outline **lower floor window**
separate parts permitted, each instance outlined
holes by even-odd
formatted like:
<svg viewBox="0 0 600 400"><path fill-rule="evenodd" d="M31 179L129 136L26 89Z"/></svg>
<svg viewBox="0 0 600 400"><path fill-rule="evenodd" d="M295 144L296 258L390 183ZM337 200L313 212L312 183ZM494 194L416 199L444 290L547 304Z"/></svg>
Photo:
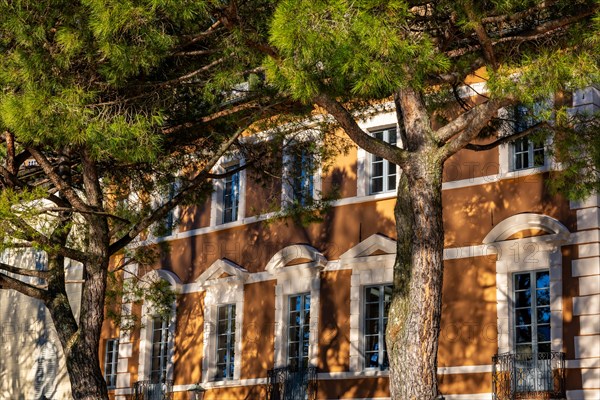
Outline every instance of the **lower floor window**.
<svg viewBox="0 0 600 400"><path fill-rule="evenodd" d="M222 380L233 379L234 373L235 349L235 334L236 308L235 304L228 304L218 307L217 338L217 365L216 380Z"/></svg>
<svg viewBox="0 0 600 400"><path fill-rule="evenodd" d="M309 328L310 320L310 294L306 294L294 295L289 297L288 346L287 345L288 355L288 365L292 370L299 369L303 369L308 367L309 346L310 332Z"/></svg>
<svg viewBox="0 0 600 400"><path fill-rule="evenodd" d="M514 298L514 335L515 351L518 353L532 354L537 353L549 353L551 350L551 330L550 321L551 317L550 302L550 280L549 271L534 271L514 274L513 278Z"/></svg>
<svg viewBox="0 0 600 400"><path fill-rule="evenodd" d="M374 368L385 370L389 368L389 364L385 341L386 337L385 333L387 325L387 317L392 295L392 285L377 285L365 287L364 340L365 368L369 369Z"/></svg>
<svg viewBox="0 0 600 400"><path fill-rule="evenodd" d="M108 339L106 342L105 363L104 364L105 377L106 383L108 388L112 388L116 387L117 367L118 355L119 339Z"/></svg>
<svg viewBox="0 0 600 400"><path fill-rule="evenodd" d="M157 317L152 318L152 339L151 364L150 379L154 382L162 382L166 381L168 352L168 322L167 318Z"/></svg>

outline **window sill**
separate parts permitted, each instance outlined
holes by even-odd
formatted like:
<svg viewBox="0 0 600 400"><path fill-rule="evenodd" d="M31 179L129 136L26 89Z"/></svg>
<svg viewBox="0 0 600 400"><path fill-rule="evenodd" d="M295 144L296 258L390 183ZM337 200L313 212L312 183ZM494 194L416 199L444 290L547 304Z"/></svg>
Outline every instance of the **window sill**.
<svg viewBox="0 0 600 400"><path fill-rule="evenodd" d="M353 378L376 377L389 377L389 370L384 370L384 371L373 369L364 369L366 370L355 372L349 371L341 372L318 373L318 379L349 379Z"/></svg>

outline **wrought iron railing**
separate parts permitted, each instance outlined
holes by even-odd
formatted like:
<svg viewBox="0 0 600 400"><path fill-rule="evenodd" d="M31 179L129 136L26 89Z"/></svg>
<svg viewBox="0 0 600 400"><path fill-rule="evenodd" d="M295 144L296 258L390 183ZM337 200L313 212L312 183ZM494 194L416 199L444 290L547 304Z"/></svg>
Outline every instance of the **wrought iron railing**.
<svg viewBox="0 0 600 400"><path fill-rule="evenodd" d="M565 369L564 352L548 352L544 353L518 354L506 353L493 356L493 364L492 387L494 400L557 399L566 399L565 388Z"/></svg>
<svg viewBox="0 0 600 400"><path fill-rule="evenodd" d="M288 367L272 369L268 371L267 390L267 400L315 400L317 397L317 369L313 366L299 369Z"/></svg>
<svg viewBox="0 0 600 400"><path fill-rule="evenodd" d="M135 382L133 387L134 395L133 400L171 400L173 391L173 380L143 380Z"/></svg>

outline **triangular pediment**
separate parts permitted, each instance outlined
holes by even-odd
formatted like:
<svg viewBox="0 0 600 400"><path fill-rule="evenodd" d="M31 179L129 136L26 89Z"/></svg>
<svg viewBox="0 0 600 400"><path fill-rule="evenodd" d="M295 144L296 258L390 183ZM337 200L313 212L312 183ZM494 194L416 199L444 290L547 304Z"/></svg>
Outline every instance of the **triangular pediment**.
<svg viewBox="0 0 600 400"><path fill-rule="evenodd" d="M197 281L200 285L204 285L211 281L227 278L236 278L242 281L245 281L248 275L248 271L237 264L223 257L222 259L216 260L205 272L201 274Z"/></svg>
<svg viewBox="0 0 600 400"><path fill-rule="evenodd" d="M378 233L372 235L347 251L340 256L340 260L349 260L362 257L376 256L394 254L396 253L396 241Z"/></svg>

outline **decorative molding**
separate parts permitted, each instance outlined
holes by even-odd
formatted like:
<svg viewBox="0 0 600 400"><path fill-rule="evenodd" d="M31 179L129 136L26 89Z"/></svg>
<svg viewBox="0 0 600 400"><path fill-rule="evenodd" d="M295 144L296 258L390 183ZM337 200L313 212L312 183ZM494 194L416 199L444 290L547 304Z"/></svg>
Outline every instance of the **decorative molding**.
<svg viewBox="0 0 600 400"><path fill-rule="evenodd" d="M553 235L557 235L553 240L566 241L570 232L562 223L555 219L545 215L530 213L524 213L511 216L498 224L489 232L483 240L484 244L500 242L505 240L516 233L520 232L527 229L541 229ZM532 241L536 239L531 238Z"/></svg>
<svg viewBox="0 0 600 400"><path fill-rule="evenodd" d="M265 270L273 274L279 273L279 270L285 267L291 262L300 259L308 259L312 261L316 267L322 268L327 264L327 260L323 254L313 247L305 244L294 244L286 247L276 253L266 265Z"/></svg>
<svg viewBox="0 0 600 400"><path fill-rule="evenodd" d="M224 273L231 276L231 278L245 282L249 274L247 270L235 263L225 258L222 258L217 260L204 272L194 281L201 287L203 287L209 284L213 284L213 281L219 279L222 274Z"/></svg>
<svg viewBox="0 0 600 400"><path fill-rule="evenodd" d="M363 257L367 257L378 251L388 254L396 254L396 241L378 233L377 232L345 252L340 257L340 264L342 265L347 263L356 258Z"/></svg>

